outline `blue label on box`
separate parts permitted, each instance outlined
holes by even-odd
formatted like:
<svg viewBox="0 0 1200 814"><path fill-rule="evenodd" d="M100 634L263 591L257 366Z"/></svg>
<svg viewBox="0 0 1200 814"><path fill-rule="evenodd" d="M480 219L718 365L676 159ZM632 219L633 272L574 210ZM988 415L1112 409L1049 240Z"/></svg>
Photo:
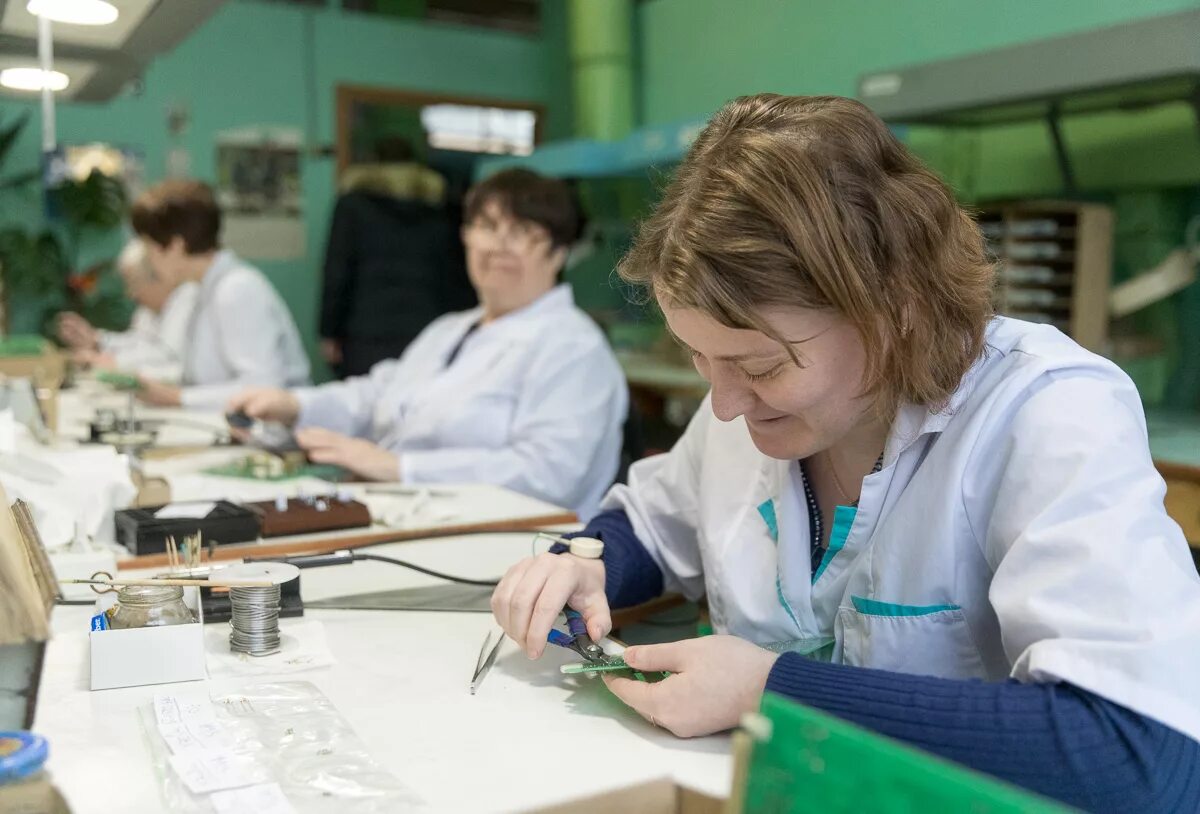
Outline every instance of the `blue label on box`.
<svg viewBox="0 0 1200 814"><path fill-rule="evenodd" d="M91 617L91 630L95 631L108 630L108 621L106 613L101 613Z"/></svg>

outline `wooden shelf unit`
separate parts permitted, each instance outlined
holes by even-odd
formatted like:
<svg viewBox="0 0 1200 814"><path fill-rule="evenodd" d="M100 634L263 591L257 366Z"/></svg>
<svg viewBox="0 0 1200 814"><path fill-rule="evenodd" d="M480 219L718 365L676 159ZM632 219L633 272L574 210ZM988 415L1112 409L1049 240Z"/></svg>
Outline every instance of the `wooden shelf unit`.
<svg viewBox="0 0 1200 814"><path fill-rule="evenodd" d="M1109 317L1108 303L1111 284L1114 218L1110 208L1102 205L1051 201L1024 201L980 208L978 220L998 269L995 299L997 313L1057 326L1087 349L1102 353L1107 346Z"/></svg>

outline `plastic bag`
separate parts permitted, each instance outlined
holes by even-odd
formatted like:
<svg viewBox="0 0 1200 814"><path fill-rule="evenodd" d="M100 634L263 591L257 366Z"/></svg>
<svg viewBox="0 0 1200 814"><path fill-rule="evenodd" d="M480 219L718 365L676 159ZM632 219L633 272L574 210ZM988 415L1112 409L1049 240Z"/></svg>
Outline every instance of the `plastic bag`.
<svg viewBox="0 0 1200 814"><path fill-rule="evenodd" d="M219 732L220 752L252 766L255 782L277 782L292 807L302 814L377 814L425 810L417 796L371 758L361 741L324 694L309 682L282 682L250 685L243 691L217 695L210 699ZM191 792L172 764L172 748L162 734L153 704L139 710L166 808L176 812L215 812L211 795Z"/></svg>

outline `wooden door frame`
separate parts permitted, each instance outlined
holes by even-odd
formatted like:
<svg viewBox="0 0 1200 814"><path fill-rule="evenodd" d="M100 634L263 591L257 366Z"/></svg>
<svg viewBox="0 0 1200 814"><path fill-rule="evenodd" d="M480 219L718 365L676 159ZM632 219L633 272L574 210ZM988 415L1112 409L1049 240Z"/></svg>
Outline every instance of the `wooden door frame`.
<svg viewBox="0 0 1200 814"><path fill-rule="evenodd" d="M533 143L540 144L545 115L545 106L540 102L427 92L385 87L349 84L338 84L336 88L336 136L335 151L337 172L339 177L350 163L351 151L351 118L354 105L360 103L399 106L422 107L434 104L454 104L505 109L532 110L537 115Z"/></svg>

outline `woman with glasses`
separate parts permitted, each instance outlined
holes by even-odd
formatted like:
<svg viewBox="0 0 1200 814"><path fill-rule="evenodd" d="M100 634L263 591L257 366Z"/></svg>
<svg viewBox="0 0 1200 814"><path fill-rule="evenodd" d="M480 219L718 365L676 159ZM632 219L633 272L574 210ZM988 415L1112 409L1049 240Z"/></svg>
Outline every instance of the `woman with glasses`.
<svg viewBox="0 0 1200 814"><path fill-rule="evenodd" d="M591 515L616 474L628 397L623 374L600 329L574 303L570 286L560 280L569 249L580 235L581 217L567 185L526 170L508 170L483 181L467 194L463 234L469 277L481 304L472 310L447 315L430 324L398 359L377 363L368 375L312 388L247 390L232 400L228 408L255 418L295 424L297 441L313 462L339 465L364 478L414 483L463 482L495 484L575 510L582 518Z"/></svg>

